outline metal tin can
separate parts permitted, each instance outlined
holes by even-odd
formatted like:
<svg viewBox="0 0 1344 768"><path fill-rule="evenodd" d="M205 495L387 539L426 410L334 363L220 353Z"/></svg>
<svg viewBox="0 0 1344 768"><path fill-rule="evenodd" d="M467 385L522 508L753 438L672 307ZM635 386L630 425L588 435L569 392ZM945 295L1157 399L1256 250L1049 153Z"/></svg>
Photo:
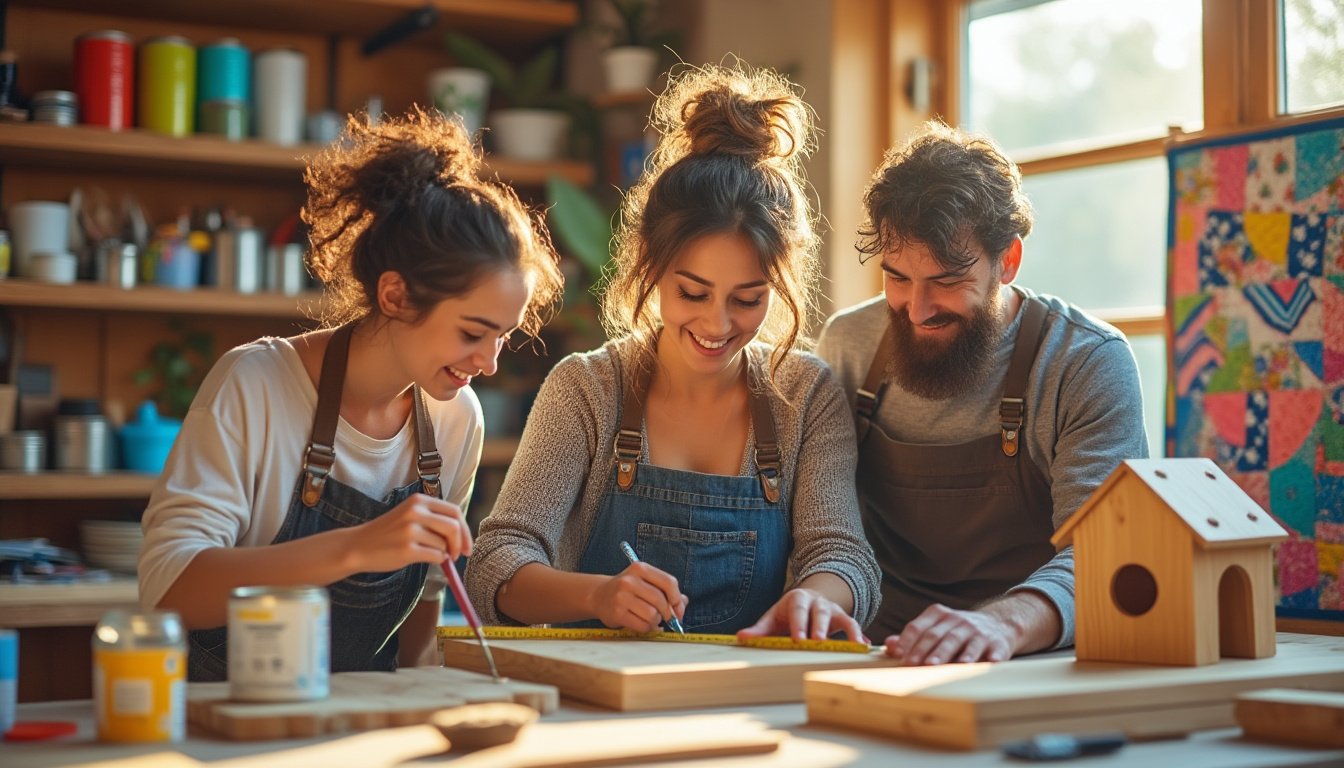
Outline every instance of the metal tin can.
<svg viewBox="0 0 1344 768"><path fill-rule="evenodd" d="M4 230L0 230L0 279L7 277L11 273L12 250L8 231Z"/></svg>
<svg viewBox="0 0 1344 768"><path fill-rule="evenodd" d="M298 144L303 139L304 117L306 111L307 61L304 54L296 50L276 49L258 53L255 58L254 102L256 134L259 138L286 146Z"/></svg>
<svg viewBox="0 0 1344 768"><path fill-rule="evenodd" d="M174 136L190 135L194 129L196 70L196 51L189 41L182 37L168 36L147 40L140 46L138 88L139 125L147 129Z"/></svg>
<svg viewBox="0 0 1344 768"><path fill-rule="evenodd" d="M118 130L131 128L134 116L134 49L129 34L116 30L103 30L82 35L75 39L74 62L75 91L78 96L82 123Z"/></svg>
<svg viewBox="0 0 1344 768"><path fill-rule="evenodd" d="M78 97L74 92L62 90L50 90L36 92L31 99L32 117L33 122L44 123L65 126L72 126L77 122L78 112Z"/></svg>
<svg viewBox="0 0 1344 768"><path fill-rule="evenodd" d="M113 611L106 613L95 629L92 641L93 661L93 695L98 737L101 741L122 742L178 742L185 737L186 689L186 656L185 637L178 614L170 612L133 613Z"/></svg>
<svg viewBox="0 0 1344 768"><path fill-rule="evenodd" d="M200 48L198 55L198 99L203 104L213 101L238 101L247 102L251 97L251 53L237 38L225 38Z"/></svg>
<svg viewBox="0 0 1344 768"><path fill-rule="evenodd" d="M232 591L228 613L228 676L231 698L240 701L299 701L324 699L329 692L329 603L326 588L314 586L295 587L239 587Z"/></svg>

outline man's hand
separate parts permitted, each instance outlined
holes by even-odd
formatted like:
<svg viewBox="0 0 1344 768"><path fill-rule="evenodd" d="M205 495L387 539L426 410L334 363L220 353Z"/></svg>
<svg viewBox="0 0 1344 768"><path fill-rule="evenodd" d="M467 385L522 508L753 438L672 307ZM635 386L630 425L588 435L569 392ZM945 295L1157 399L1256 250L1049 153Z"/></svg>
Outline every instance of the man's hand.
<svg viewBox="0 0 1344 768"><path fill-rule="evenodd" d="M887 638L885 642L886 654L903 660L906 665L934 665L953 662L1004 661L1015 655L1047 648L1057 641L1062 624L1054 605L1043 596L1031 590L1022 590L986 604L975 610L956 610L941 604L932 604L907 625L901 633Z"/></svg>

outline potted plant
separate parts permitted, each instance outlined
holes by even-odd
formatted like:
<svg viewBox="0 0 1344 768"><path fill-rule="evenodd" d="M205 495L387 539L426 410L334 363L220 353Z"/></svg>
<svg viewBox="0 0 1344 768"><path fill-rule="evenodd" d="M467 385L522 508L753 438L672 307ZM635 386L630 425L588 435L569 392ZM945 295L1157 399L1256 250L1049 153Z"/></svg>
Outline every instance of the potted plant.
<svg viewBox="0 0 1344 768"><path fill-rule="evenodd" d="M214 340L210 332L189 330L180 321L170 321L169 326L177 338L156 343L150 351L149 364L134 373L135 384L143 387L157 384L157 391L151 396L163 414L180 419L185 416L200 384L214 361Z"/></svg>
<svg viewBox="0 0 1344 768"><path fill-rule="evenodd" d="M576 97L553 89L559 62L559 48L553 45L545 47L532 58L516 66L494 50L467 36L450 32L445 35L444 44L460 65L482 70L488 74L494 92L505 106L490 113L487 121L493 130L492 137L499 154L520 160L541 161L553 160L562 155L564 142L569 132L571 115L580 106Z"/></svg>
<svg viewBox="0 0 1344 768"><path fill-rule="evenodd" d="M559 176L552 175L546 182L547 225L555 236L571 268L562 267L566 272L564 308L548 327L564 336L561 346L567 351L583 351L600 345L605 339L598 315L597 289L610 263L615 209L605 205L587 191Z"/></svg>
<svg viewBox="0 0 1344 768"><path fill-rule="evenodd" d="M611 40L610 46L603 53L603 63L609 92L617 93L648 90L656 77L661 48L675 44L675 34L657 31L654 22L657 9L657 0L606 0L606 4L614 11L619 23L605 28Z"/></svg>

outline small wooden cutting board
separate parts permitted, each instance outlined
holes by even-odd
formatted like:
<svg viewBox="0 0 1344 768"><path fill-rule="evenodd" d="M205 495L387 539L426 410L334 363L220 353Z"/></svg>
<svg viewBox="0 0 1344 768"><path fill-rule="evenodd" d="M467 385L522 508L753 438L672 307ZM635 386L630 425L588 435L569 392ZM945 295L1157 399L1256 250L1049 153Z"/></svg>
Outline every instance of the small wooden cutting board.
<svg viewBox="0 0 1344 768"><path fill-rule="evenodd" d="M438 710L475 703L509 701L529 706L543 713L554 711L558 703L558 691L554 686L509 680L496 684L490 677L453 668L423 667L387 672L352 672L332 674L328 698L318 701L269 703L230 701L228 683L193 683L188 686L188 721L225 738L235 740L260 740L313 737L319 735L426 723Z"/></svg>

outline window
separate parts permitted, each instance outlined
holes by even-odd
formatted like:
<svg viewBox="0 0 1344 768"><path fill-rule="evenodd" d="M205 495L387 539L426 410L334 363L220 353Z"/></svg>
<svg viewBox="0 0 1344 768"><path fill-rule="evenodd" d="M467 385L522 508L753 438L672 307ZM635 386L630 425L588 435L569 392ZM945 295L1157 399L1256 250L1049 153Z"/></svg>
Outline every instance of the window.
<svg viewBox="0 0 1344 768"><path fill-rule="evenodd" d="M1340 38L1344 30L1344 5L1338 0L1281 0L1281 67L1284 74L1284 92L1287 112L1296 113L1344 104L1344 41Z"/></svg>
<svg viewBox="0 0 1344 768"><path fill-rule="evenodd" d="M964 126L991 134L1019 162L1024 173L1024 187L1036 210L1036 225L1027 243L1019 282L1035 290L1057 295L1107 318L1119 313L1141 321L1121 328L1129 335L1139 365L1145 400L1145 420L1152 456L1164 454L1166 354L1161 322L1165 297L1167 174L1162 142L1170 124L1194 131L1203 127L1202 3L1198 0L1128 0L1123 3L1099 3L1092 0L973 0L968 8L962 112Z"/></svg>

